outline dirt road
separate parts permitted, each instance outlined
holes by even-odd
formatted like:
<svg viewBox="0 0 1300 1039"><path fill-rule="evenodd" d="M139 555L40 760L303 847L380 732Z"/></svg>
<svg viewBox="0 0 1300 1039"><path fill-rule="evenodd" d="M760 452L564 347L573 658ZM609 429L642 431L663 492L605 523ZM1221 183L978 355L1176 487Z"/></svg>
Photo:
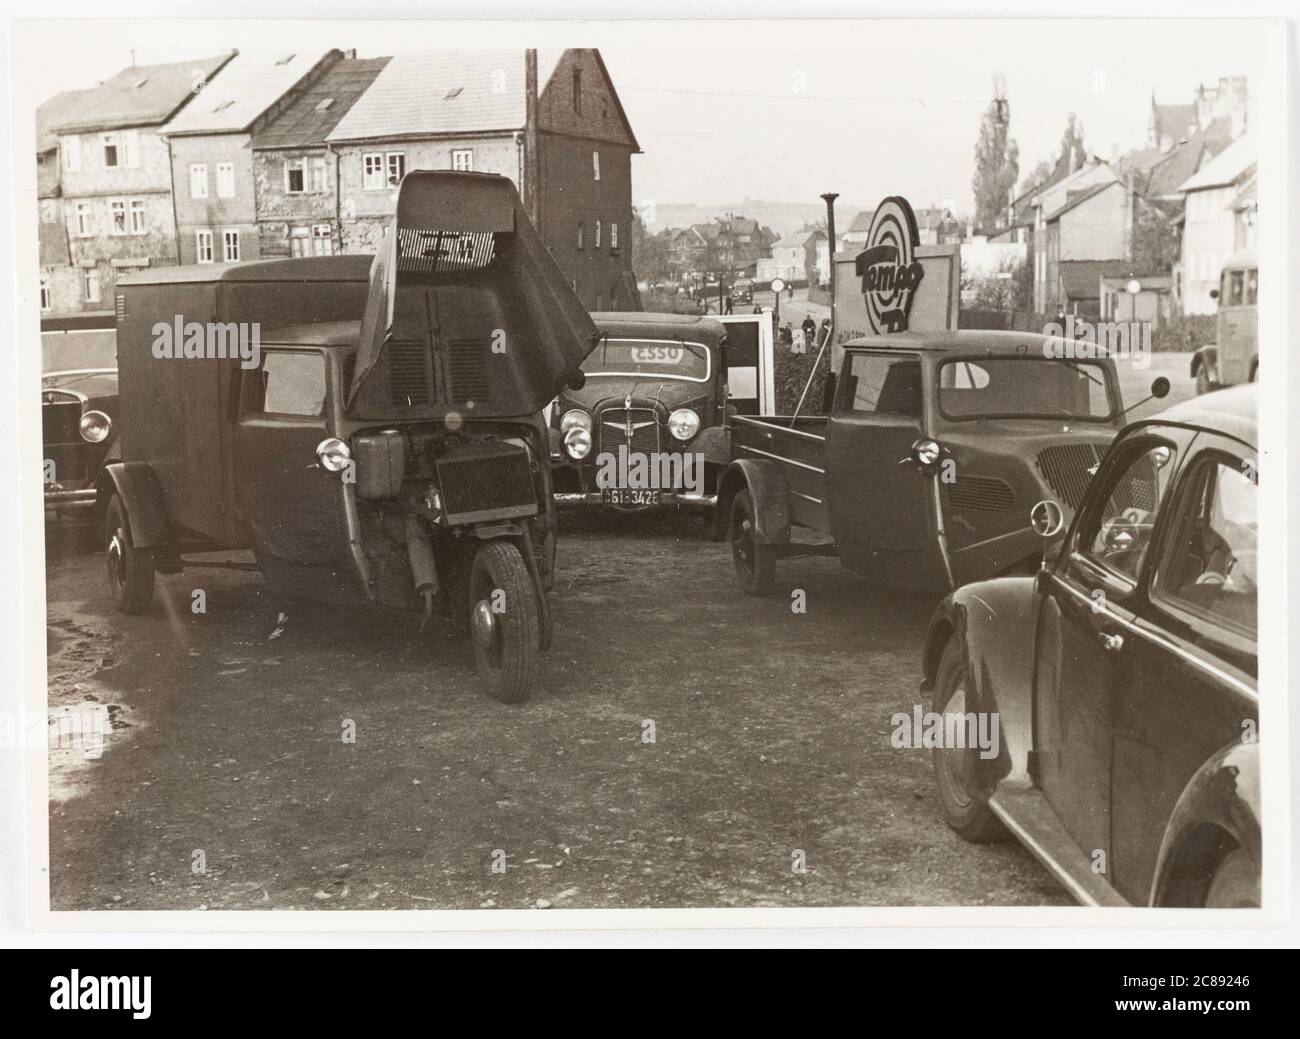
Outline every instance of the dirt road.
<svg viewBox="0 0 1300 1039"><path fill-rule="evenodd" d="M332 613L273 602L257 576L208 570L161 578L153 612L133 619L112 612L99 556L56 536L48 554L51 703L106 708L113 727L101 757L55 754L50 809L52 907L144 909L814 906L826 905L1067 904L1064 893L1019 845L965 845L942 824L926 752L891 748L889 716L918 702L918 647L932 602L872 594L831 559L792 561L778 569L778 593L758 601L737 591L727 546L709 543L691 517L584 517L566 518L556 594L556 643L532 702L507 708L477 692L468 650L401 617ZM790 589L807 591L807 614L791 613ZM193 590L205 592L207 613L192 613Z"/></svg>

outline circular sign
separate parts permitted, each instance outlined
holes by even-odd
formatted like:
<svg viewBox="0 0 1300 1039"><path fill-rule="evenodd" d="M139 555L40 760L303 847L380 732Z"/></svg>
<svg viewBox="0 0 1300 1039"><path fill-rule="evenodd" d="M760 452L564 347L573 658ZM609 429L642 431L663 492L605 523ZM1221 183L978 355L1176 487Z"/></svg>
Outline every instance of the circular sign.
<svg viewBox="0 0 1300 1039"><path fill-rule="evenodd" d="M1139 280L1135 278L1128 281L1126 287L1127 292L1132 295L1138 295L1142 290L1142 286Z"/></svg>
<svg viewBox="0 0 1300 1039"><path fill-rule="evenodd" d="M778 294L785 290L786 286L784 280L778 277L773 279L770 283L770 287L773 293Z"/></svg>
<svg viewBox="0 0 1300 1039"><path fill-rule="evenodd" d="M862 280L862 287L869 323L876 334L906 331L913 299L924 274L923 266L914 257L919 238L915 216L907 200L899 196L890 196L878 206L873 216L865 249L855 259L855 270Z"/></svg>

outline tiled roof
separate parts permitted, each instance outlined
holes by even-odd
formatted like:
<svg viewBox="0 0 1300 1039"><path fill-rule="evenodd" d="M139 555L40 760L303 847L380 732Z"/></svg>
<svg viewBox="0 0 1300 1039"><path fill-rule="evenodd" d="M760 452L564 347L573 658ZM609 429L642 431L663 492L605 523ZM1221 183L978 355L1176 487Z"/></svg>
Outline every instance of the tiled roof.
<svg viewBox="0 0 1300 1039"><path fill-rule="evenodd" d="M77 111L81 103L94 90L75 90L61 93L43 102L37 109L36 120L37 153L41 154L57 147L58 138L52 127L64 121Z"/></svg>
<svg viewBox="0 0 1300 1039"><path fill-rule="evenodd" d="M277 101L329 56L340 56L340 51L308 50L239 54L216 75L191 103L162 128L162 133L172 135L239 132L247 129Z"/></svg>
<svg viewBox="0 0 1300 1039"><path fill-rule="evenodd" d="M232 52L208 58L174 63L125 68L96 87L76 92L76 104L49 123L49 129L56 133L163 124L188 102L196 98L194 84L210 79L232 59Z"/></svg>
<svg viewBox="0 0 1300 1039"><path fill-rule="evenodd" d="M1256 147L1254 138L1248 134L1241 137L1179 186L1180 190L1184 192L1228 185L1234 183L1256 163Z"/></svg>
<svg viewBox="0 0 1300 1039"><path fill-rule="evenodd" d="M1067 191L1067 201L1046 218L1047 222L1055 221L1063 214L1111 187L1121 182L1117 180L1111 180L1087 188L1074 191Z"/></svg>
<svg viewBox="0 0 1300 1039"><path fill-rule="evenodd" d="M407 136L413 137L466 132L521 129L525 123L525 66L523 50L476 51L431 51L396 54L326 138L331 142ZM542 84L541 58L539 54L539 90Z"/></svg>
<svg viewBox="0 0 1300 1039"><path fill-rule="evenodd" d="M354 105L391 59L385 57L368 59L350 59L339 61L317 79L268 124L255 135L251 143L254 148L281 148L323 145L327 136Z"/></svg>
<svg viewBox="0 0 1300 1039"><path fill-rule="evenodd" d="M809 240L814 237L825 238L825 233L819 229L806 228L786 235L774 243L773 248L804 248Z"/></svg>

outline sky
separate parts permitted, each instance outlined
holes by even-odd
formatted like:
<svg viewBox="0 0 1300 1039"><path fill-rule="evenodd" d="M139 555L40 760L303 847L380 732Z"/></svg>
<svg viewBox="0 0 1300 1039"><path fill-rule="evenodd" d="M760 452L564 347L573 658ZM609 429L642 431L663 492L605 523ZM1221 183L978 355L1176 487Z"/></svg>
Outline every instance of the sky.
<svg viewBox="0 0 1300 1039"><path fill-rule="evenodd" d="M461 23L88 21L68 24L30 23L15 63L36 97L95 84L130 63L132 49L138 64L190 59L230 49L267 50L282 44L356 47L361 57L453 46L599 46L644 153L633 159L633 202L724 204L748 198L808 203L827 190L864 205L890 194L904 194L917 205L947 204L964 214L974 209L971 183L978 126L996 75L1004 77L1011 115L1010 133L1020 146L1022 176L1040 159L1055 157L1068 112L1080 116L1089 148L1104 158L1143 145L1152 93L1163 103L1189 103L1198 83L1215 84L1221 76L1247 75L1254 96L1263 88L1266 38L1276 27L1261 20L986 20L918 22L583 23L572 27L493 24L490 41Z"/></svg>

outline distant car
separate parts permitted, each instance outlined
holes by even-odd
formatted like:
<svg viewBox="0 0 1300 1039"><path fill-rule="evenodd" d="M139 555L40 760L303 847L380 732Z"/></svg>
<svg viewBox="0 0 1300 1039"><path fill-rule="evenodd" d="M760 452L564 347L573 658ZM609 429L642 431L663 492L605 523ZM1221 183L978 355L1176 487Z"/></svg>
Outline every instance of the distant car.
<svg viewBox="0 0 1300 1039"><path fill-rule="evenodd" d="M1034 577L997 578L958 588L941 603L931 622L924 654L924 691L943 722L944 745L933 750L938 790L948 825L969 841L993 840L1011 831L1083 904L1242 907L1259 906L1261 863L1257 666L1256 431L1254 387L1243 386L1187 401L1125 429L1109 449L1055 558ZM998 739L970 750L971 721L998 719ZM1035 517L1050 536L1052 509L1044 505Z"/></svg>
<svg viewBox="0 0 1300 1039"><path fill-rule="evenodd" d="M41 392L42 403L44 508L55 513L93 509L99 504L97 490L107 455L115 440L118 397L115 340L111 320L76 320L68 322L48 318L43 324L43 368Z"/></svg>
<svg viewBox="0 0 1300 1039"><path fill-rule="evenodd" d="M1219 288L1210 293L1218 302L1215 344L1202 347L1193 354L1190 364L1190 373L1195 381L1197 393L1201 394L1244 382L1255 382L1258 376L1258 262L1255 248L1247 248L1233 255L1225 264L1221 272Z"/></svg>
<svg viewBox="0 0 1300 1039"><path fill-rule="evenodd" d="M753 304L753 282L747 279L740 279L733 283L730 293L731 299L735 302L749 304Z"/></svg>

